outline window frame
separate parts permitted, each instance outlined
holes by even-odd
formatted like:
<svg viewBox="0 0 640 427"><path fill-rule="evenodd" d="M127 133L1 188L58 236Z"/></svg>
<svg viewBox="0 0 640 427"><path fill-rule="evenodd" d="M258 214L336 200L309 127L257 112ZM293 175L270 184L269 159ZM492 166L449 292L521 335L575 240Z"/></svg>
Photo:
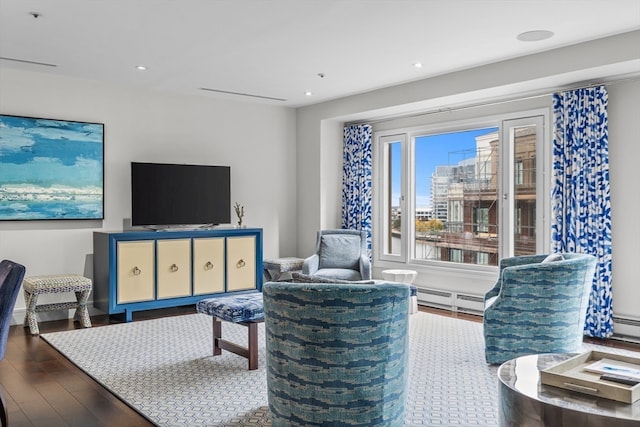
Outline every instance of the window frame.
<svg viewBox="0 0 640 427"><path fill-rule="evenodd" d="M534 108L526 110L496 114L479 115L474 118L445 121L420 125L393 127L386 123L385 129L378 130L374 127L373 138L374 182L379 184L373 188L373 240L373 255L374 267L385 268L410 268L422 272L436 270L471 277L474 273L490 273L496 271L498 267L490 265L470 264L434 260L416 259L414 255L415 247L415 226L408 227L411 218L407 216L407 212L415 212L414 184L415 180L415 137L420 136L454 132L461 132L480 128L497 127L501 150L504 145L504 123L513 120L527 119L531 117L540 117L542 122L539 132L542 139L536 148L537 152L536 162L538 167L535 179L537 187L536 194L536 225L540 239L536 241L538 252L546 251L550 246L550 201L551 139L549 122L550 108ZM386 256L381 249L380 236L384 226L382 210L384 201L381 195L380 188L385 179L385 170L380 158L382 142L386 138L403 139L402 160L403 168L409 170L403 172L402 194L404 198L402 207L403 215L402 234L407 240L401 243L401 256ZM500 245L497 257L502 258L509 251ZM504 183L499 175L498 195L504 194L502 187ZM513 178L513 164L508 172ZM504 174L504 167L501 163L500 175ZM498 216L504 215L500 206ZM509 229L513 231L513 224Z"/></svg>

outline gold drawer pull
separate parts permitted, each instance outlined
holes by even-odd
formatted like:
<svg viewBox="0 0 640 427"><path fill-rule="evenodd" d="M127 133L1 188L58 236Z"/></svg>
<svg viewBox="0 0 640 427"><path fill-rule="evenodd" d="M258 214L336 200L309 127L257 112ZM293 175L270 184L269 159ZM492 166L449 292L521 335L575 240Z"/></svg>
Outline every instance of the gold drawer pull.
<svg viewBox="0 0 640 427"><path fill-rule="evenodd" d="M180 269L178 267L175 263L170 266L170 271L172 272L176 272Z"/></svg>
<svg viewBox="0 0 640 427"><path fill-rule="evenodd" d="M137 266L135 266L132 271L133 275L136 276L140 275L142 273L142 269L141 271Z"/></svg>
<svg viewBox="0 0 640 427"><path fill-rule="evenodd" d="M246 263L245 262L243 259L241 259L237 262L236 266L237 268L241 268L245 267Z"/></svg>
<svg viewBox="0 0 640 427"><path fill-rule="evenodd" d="M205 270L209 270L213 269L214 265L212 262L208 261L204 266Z"/></svg>

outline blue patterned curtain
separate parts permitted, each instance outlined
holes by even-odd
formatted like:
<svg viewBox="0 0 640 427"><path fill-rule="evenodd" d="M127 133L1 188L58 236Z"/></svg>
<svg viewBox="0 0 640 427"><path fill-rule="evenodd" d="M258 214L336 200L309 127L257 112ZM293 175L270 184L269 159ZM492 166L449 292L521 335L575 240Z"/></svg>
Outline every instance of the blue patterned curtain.
<svg viewBox="0 0 640 427"><path fill-rule="evenodd" d="M555 127L553 142L552 235L552 249L556 252L574 252L595 255L598 261L586 316L585 334L593 337L606 338L613 334L613 320L611 282L611 217L608 149L607 92L605 86L600 86L553 94L553 108Z"/></svg>
<svg viewBox="0 0 640 427"><path fill-rule="evenodd" d="M351 125L344 128L343 138L344 142L343 149L343 176L342 199L342 229L348 229L363 230L367 232L367 243L370 257L371 256L372 200L372 125Z"/></svg>

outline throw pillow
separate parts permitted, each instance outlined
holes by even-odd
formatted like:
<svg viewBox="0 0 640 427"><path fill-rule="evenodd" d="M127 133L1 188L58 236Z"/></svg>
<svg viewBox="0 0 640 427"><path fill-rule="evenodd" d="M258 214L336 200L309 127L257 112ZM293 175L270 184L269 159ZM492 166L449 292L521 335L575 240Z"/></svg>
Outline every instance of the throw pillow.
<svg viewBox="0 0 640 427"><path fill-rule="evenodd" d="M545 263L561 261L565 259L564 258L562 255L563 254L555 253L551 253L553 254L549 254L541 263Z"/></svg>

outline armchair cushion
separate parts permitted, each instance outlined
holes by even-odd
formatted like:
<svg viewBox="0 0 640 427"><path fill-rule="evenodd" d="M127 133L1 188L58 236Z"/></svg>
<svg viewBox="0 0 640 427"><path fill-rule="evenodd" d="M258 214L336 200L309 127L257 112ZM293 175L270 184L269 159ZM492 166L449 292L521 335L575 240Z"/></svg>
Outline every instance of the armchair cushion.
<svg viewBox="0 0 640 427"><path fill-rule="evenodd" d="M320 244L320 254L319 269L344 269L359 270L360 250L360 236L354 235L349 235L331 234L322 236Z"/></svg>
<svg viewBox="0 0 640 427"><path fill-rule="evenodd" d="M563 255L559 253L554 253L550 254L541 261L541 263L548 263L552 262L561 261L564 259Z"/></svg>

